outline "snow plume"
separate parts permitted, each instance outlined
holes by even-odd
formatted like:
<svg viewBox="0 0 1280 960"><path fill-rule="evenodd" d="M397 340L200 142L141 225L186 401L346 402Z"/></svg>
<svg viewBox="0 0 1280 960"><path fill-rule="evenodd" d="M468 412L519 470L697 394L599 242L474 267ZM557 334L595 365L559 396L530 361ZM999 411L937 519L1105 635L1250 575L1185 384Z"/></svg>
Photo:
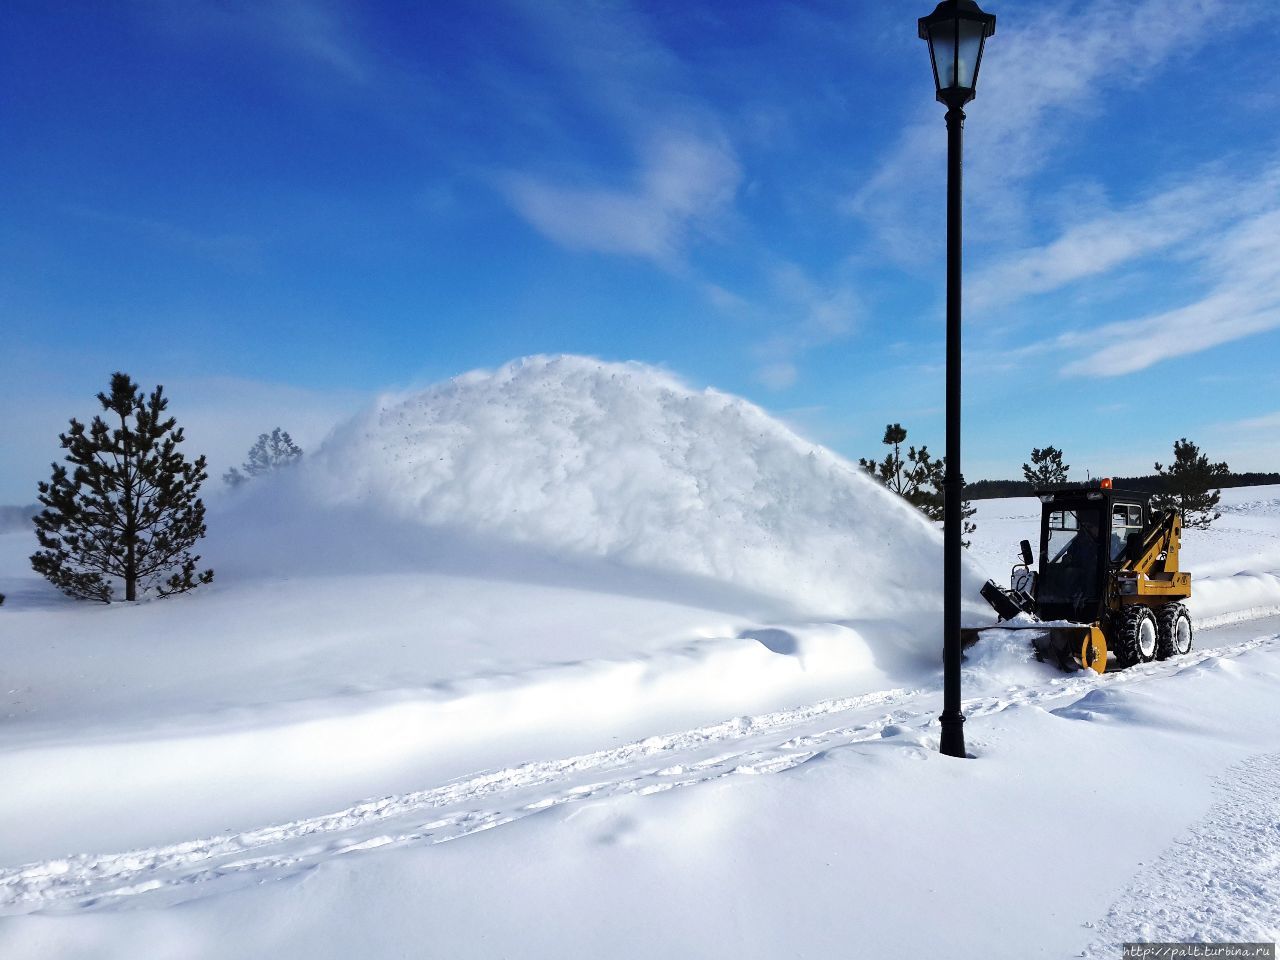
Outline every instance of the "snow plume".
<svg viewBox="0 0 1280 960"><path fill-rule="evenodd" d="M328 506L367 505L396 519L572 558L599 558L631 568L702 578L788 602L808 616L869 617L939 606L941 537L925 518L829 450L805 441L751 403L713 390L695 391L664 371L637 363L607 363L575 356L535 356L512 362L496 371L468 373L408 398L389 402L339 428L308 466L306 481Z"/></svg>

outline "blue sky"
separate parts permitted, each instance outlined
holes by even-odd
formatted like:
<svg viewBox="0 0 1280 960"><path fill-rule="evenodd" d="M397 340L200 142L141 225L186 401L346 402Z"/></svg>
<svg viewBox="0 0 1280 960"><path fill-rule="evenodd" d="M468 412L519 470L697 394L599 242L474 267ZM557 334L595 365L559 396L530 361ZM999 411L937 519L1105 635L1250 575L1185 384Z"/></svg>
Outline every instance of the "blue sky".
<svg viewBox="0 0 1280 960"><path fill-rule="evenodd" d="M652 3L522 0L429 4L294 0L50 4L7 0L0 15L0 309L4 334L0 397L7 411L0 502L30 502L69 416L89 416L113 369L165 385L193 443L219 472L240 458L258 433L280 424L311 446L335 420L387 390L403 390L530 353L571 352L662 364L692 382L744 395L850 457L875 454L890 419L942 452L945 128L915 24L930 2ZM992 3L998 21L966 128L965 476L1015 477L1032 446L1064 446L1074 474L1144 472L1184 434L1237 469L1280 470L1280 72L1280 15L1264 0L1104 0Z"/></svg>

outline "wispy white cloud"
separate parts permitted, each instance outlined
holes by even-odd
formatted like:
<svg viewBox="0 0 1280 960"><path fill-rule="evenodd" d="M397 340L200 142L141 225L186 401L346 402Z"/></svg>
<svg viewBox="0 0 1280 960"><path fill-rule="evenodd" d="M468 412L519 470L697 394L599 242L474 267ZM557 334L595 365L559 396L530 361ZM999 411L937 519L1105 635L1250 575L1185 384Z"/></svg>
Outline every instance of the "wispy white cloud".
<svg viewBox="0 0 1280 960"><path fill-rule="evenodd" d="M1065 376L1114 376L1143 370L1165 359L1192 354L1251 335L1280 328L1280 257L1280 209L1274 209L1234 226L1218 238L1203 267L1216 278L1203 298L1178 308L1142 318L1108 324L1084 334L1075 334L1061 342L1067 346L1104 344L1063 368Z"/></svg>
<svg viewBox="0 0 1280 960"><path fill-rule="evenodd" d="M1189 286L1199 291L1177 306L1078 329L989 356L977 355L987 372L1045 354L1061 358L1056 369L1069 376L1111 377L1136 372L1170 358L1194 354L1218 345L1280 327L1280 224L1280 165L1271 163L1258 168L1200 169L1169 182L1145 199L1121 209L1104 211L1069 224L1060 235L1044 244L1016 251L979 269L967 289L969 305L984 308L1015 304L1029 297L1065 290L1075 296L1080 293L1079 281L1091 280L1091 286L1113 288L1126 271L1137 269L1154 296L1167 303L1172 292L1171 272L1181 290ZM1127 286L1130 298L1143 288Z"/></svg>
<svg viewBox="0 0 1280 960"><path fill-rule="evenodd" d="M860 306L852 287L845 282L819 283L795 263L784 263L773 269L773 285L784 302L790 304L794 312L791 326L797 345L805 348L822 344L848 335L852 329Z"/></svg>
<svg viewBox="0 0 1280 960"><path fill-rule="evenodd" d="M507 175L502 182L514 209L548 238L569 248L644 257L666 265L676 263L691 235L714 218L731 203L742 173L726 141L689 134L669 134L656 137L640 147L639 169L628 184L618 186L562 183L527 173Z"/></svg>
<svg viewBox="0 0 1280 960"><path fill-rule="evenodd" d="M1139 205L1098 215L1070 225L1054 241L1005 256L978 268L966 286L966 300L975 308L995 307L1019 301L1028 296L1054 291L1079 280L1101 275L1159 251L1166 250L1191 240L1208 224L1240 211L1241 196L1223 189L1222 181L1204 179L1172 188Z"/></svg>
<svg viewBox="0 0 1280 960"><path fill-rule="evenodd" d="M538 161L500 176L497 183L517 213L552 241L574 249L646 258L667 266L678 266L692 238L713 228L718 218L730 209L743 176L734 149L713 110L690 91L693 87L680 60L662 43L644 17L623 3L588 5L542 1L523 4L552 71L560 76L564 103L576 103L582 113L594 115L595 139L619 142L632 159L630 172L619 177L616 156L596 164L579 162L572 174L538 169ZM581 131L564 136L581 145Z"/></svg>
<svg viewBox="0 0 1280 960"><path fill-rule="evenodd" d="M707 295L720 310L769 328L771 332L751 346L751 353L756 363L755 380L771 390L782 390L793 386L799 377L799 363L809 351L852 335L863 308L853 286L843 278L821 283L793 262L775 262L764 271L768 278L767 305L758 305L718 287L711 288Z"/></svg>
<svg viewBox="0 0 1280 960"><path fill-rule="evenodd" d="M216 35L238 38L296 59L314 64L328 74L350 84L365 85L373 81L377 72L377 61L360 38L355 16L360 7L337 0L262 0L248 4L227 4L211 0L177 0L177 2L151 3L148 8L152 15L176 34L197 37Z"/></svg>
<svg viewBox="0 0 1280 960"><path fill-rule="evenodd" d="M371 58L358 40L352 27L349 9L314 0L277 0L273 3L254 5L265 25L264 36L270 36L353 82L361 84L369 82L374 71Z"/></svg>
<svg viewBox="0 0 1280 960"><path fill-rule="evenodd" d="M1095 0L1091 3L1020 9L1018 18L1006 18L988 46L977 100L967 109L974 121L966 125L966 191L984 199L970 208L970 219L977 232L992 235L1019 231L1025 225L1026 184L1065 141L1082 114L1093 113L1109 91L1143 84L1171 59L1192 55L1206 40L1220 34L1225 26L1244 20L1253 4L1208 0ZM902 134L898 145L852 198L848 207L875 227L891 256L912 263L939 242L934 222L921 223L919 212L920 169L943 169L946 142L941 105L928 104ZM930 216L940 216L940 204L932 204Z"/></svg>
<svg viewBox="0 0 1280 960"><path fill-rule="evenodd" d="M773 390L784 390L794 385L798 378L798 370L794 363L785 360L764 363L756 372L756 379L767 388Z"/></svg>
<svg viewBox="0 0 1280 960"><path fill-rule="evenodd" d="M1280 410L1259 416L1244 418L1215 425L1215 430L1243 433L1265 432L1270 433L1280 433Z"/></svg>
<svg viewBox="0 0 1280 960"><path fill-rule="evenodd" d="M244 235L205 231L158 218L122 214L69 203L62 208L65 212L82 220L99 223L151 243L243 271L257 271L262 265L263 243L258 239Z"/></svg>
<svg viewBox="0 0 1280 960"><path fill-rule="evenodd" d="M1067 376L1118 376L1146 369L1159 363L1280 327L1280 200L1280 163L1247 166L1238 161L1233 167L1218 164L1170 180L1135 204L1074 220L1052 241L1011 253L980 268L966 290L968 305L979 308L977 315L1042 294L1065 292L1076 300L1074 315L1088 317L1092 291L1124 290L1124 302L1131 302L1145 290L1167 306L1175 290L1184 292L1181 304L1116 318L1112 301L1110 323L1080 325L1069 332L978 357L979 366L988 372L1015 367L1032 357L1055 356L1055 369ZM1084 289L1081 280L1094 280Z"/></svg>

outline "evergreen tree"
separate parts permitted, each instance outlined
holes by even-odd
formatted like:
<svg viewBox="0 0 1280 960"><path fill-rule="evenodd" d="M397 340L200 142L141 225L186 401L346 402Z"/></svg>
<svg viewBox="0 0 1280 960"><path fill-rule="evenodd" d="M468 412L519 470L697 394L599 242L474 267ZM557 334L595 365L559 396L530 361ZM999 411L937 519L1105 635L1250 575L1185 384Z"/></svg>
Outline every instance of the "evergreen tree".
<svg viewBox="0 0 1280 960"><path fill-rule="evenodd" d="M1050 446L1042 449L1033 447L1030 464L1024 463L1022 467L1025 480L1037 488L1041 488L1066 482L1070 465L1063 464L1063 451L1057 448Z"/></svg>
<svg viewBox="0 0 1280 960"><path fill-rule="evenodd" d="M907 430L897 423L886 425L882 443L892 448L880 463L867 459L860 459L859 463L865 470L888 488L901 496L933 520L943 520L943 505L941 491L945 465L941 459L934 459L925 446L908 448L905 460L901 448L907 437Z"/></svg>
<svg viewBox="0 0 1280 960"><path fill-rule="evenodd" d="M881 462L860 458L859 463L869 474L919 509L932 521L945 521L944 485L945 473L945 458L933 458L924 444L919 448L909 447L904 459L901 448L907 437L907 430L897 423L887 425L881 442L892 448ZM966 499L961 506L962 536L966 537L976 531L976 525L969 519L976 514L976 508ZM969 539L961 539L966 548L971 545Z"/></svg>
<svg viewBox="0 0 1280 960"><path fill-rule="evenodd" d="M1177 509L1181 515L1184 528L1205 528L1222 515L1216 510L1221 491L1212 487L1231 474L1226 462L1210 463L1207 456L1200 453L1198 446L1182 437L1174 443L1174 460L1167 469L1159 463L1154 464L1157 474L1162 478L1166 492L1154 496L1151 504L1158 509Z"/></svg>
<svg viewBox="0 0 1280 960"><path fill-rule="evenodd" d="M240 469L232 468L224 474L223 479L229 486L236 487L254 477L295 464L303 456L303 452L293 441L287 432L278 427L269 434L260 434L258 440L249 451L247 460Z"/></svg>
<svg viewBox="0 0 1280 960"><path fill-rule="evenodd" d="M961 505L961 517L962 523L961 538L961 545L967 550L971 545L970 535L976 532L977 527L971 518L978 512L969 499L963 499ZM963 475L960 479L963 491L964 487ZM945 472L945 458L943 458L943 464ZM945 522L945 508L943 512Z"/></svg>
<svg viewBox="0 0 1280 960"><path fill-rule="evenodd" d="M38 540L44 549L31 556L32 568L70 596L110 603L113 596L112 578L122 581L127 602L152 589L161 597L190 590L213 579L213 570L195 573L199 558L188 551L206 533L203 504L196 494L206 477L204 455L189 463L178 449L184 438L173 417L164 417L168 402L158 385L148 398L126 374L116 372L111 379L110 392L96 395L111 425L97 415L88 427L72 418L68 432L59 436L69 467L53 463L51 481L39 483L39 502L45 507L34 519Z"/></svg>

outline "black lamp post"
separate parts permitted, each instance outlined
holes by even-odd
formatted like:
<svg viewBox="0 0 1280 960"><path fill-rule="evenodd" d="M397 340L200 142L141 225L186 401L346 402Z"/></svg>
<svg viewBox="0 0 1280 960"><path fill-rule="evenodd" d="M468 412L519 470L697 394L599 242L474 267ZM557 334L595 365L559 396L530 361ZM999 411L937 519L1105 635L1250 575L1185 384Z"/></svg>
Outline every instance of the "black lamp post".
<svg viewBox="0 0 1280 960"><path fill-rule="evenodd" d="M962 523L961 436L961 304L962 160L963 106L973 99L985 40L994 33L996 17L983 12L973 0L943 0L930 15L919 20L919 37L928 41L936 86L936 99L947 107L948 153L946 346L946 465L944 481L944 708L942 714L940 752L953 758L966 756L961 705L960 575Z"/></svg>

